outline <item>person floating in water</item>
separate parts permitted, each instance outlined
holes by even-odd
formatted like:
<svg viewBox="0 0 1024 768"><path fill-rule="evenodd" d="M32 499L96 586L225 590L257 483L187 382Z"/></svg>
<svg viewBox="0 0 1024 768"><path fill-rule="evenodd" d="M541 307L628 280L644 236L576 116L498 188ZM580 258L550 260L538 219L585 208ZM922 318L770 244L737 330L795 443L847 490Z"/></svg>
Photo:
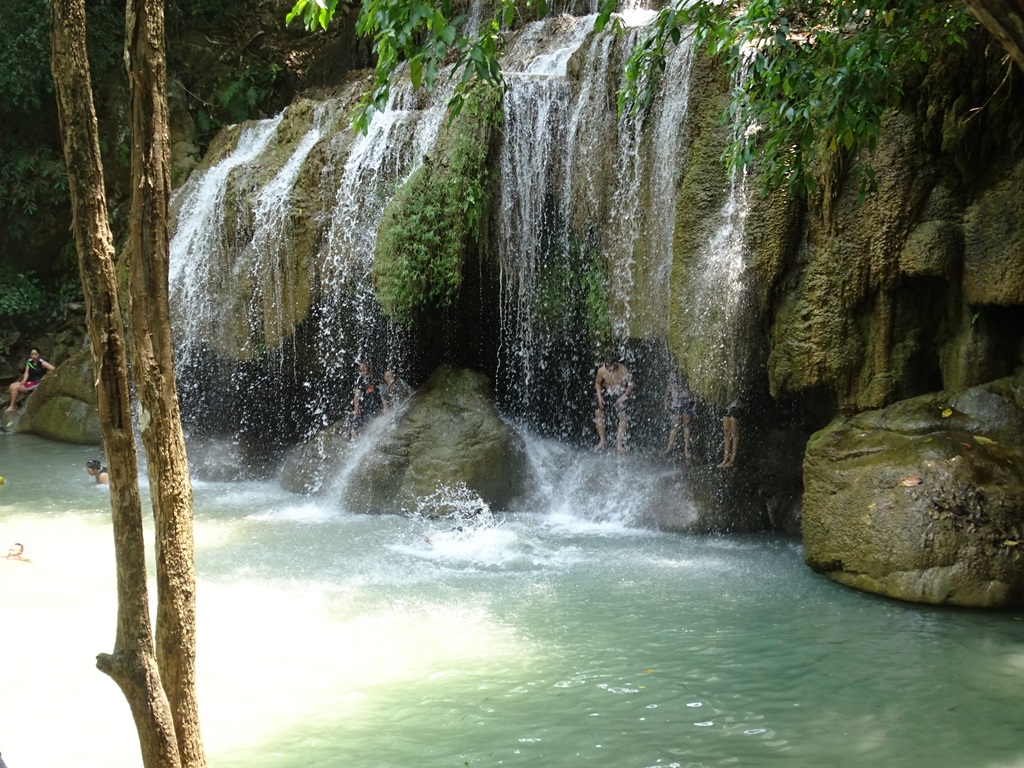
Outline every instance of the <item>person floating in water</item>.
<svg viewBox="0 0 1024 768"><path fill-rule="evenodd" d="M25 562L29 562L29 560L24 554L24 545L16 541L9 549L4 559Z"/></svg>
<svg viewBox="0 0 1024 768"><path fill-rule="evenodd" d="M733 468L736 459L739 441L739 429L740 406L738 401L734 399L726 408L722 419L723 427L723 460L717 467L724 468Z"/></svg>
<svg viewBox="0 0 1024 768"><path fill-rule="evenodd" d="M355 437L370 418L382 412L383 408L379 384L373 377L372 369L369 363L365 361L359 361L357 378L354 385L351 418L348 431L351 437Z"/></svg>
<svg viewBox="0 0 1024 768"><path fill-rule="evenodd" d="M694 401L688 389L682 382L677 372L673 371L670 375L666 389L663 404L664 409L669 413L670 429L666 448L661 452L661 456L668 456L673 451L680 428L682 429L684 455L687 459L691 458L691 420L695 413Z"/></svg>
<svg viewBox="0 0 1024 768"><path fill-rule="evenodd" d="M627 430L627 413L628 401L634 390L634 383L630 372L626 365L617 361L608 361L598 367L594 382L595 396L595 413L594 418L599 440L594 450L603 450L606 445L606 399L610 399L614 407L617 420L616 448L621 454L626 451L625 442Z"/></svg>
<svg viewBox="0 0 1024 768"><path fill-rule="evenodd" d="M86 462L86 473L95 478L97 484L109 484L109 475L107 467L102 465L101 460L96 459Z"/></svg>
<svg viewBox="0 0 1024 768"><path fill-rule="evenodd" d="M380 395L384 412L393 407L406 398L411 392L411 387L404 379L397 377L393 369L387 369L383 375L383 382L380 388Z"/></svg>
<svg viewBox="0 0 1024 768"><path fill-rule="evenodd" d="M55 370L55 366L41 358L38 348L32 348L24 369L21 379L12 383L9 388L10 400L5 412L13 412L17 410L17 400L20 395L32 392L48 372Z"/></svg>

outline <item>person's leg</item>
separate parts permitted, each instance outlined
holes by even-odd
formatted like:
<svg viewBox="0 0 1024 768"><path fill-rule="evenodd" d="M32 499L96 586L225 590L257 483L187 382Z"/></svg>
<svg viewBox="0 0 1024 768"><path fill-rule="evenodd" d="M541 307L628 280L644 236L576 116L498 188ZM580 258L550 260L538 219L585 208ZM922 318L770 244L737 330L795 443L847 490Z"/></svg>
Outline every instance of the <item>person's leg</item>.
<svg viewBox="0 0 1024 768"><path fill-rule="evenodd" d="M606 443L605 412L603 409L599 408L595 410L595 415L594 420L599 439L596 449L603 449Z"/></svg>
<svg viewBox="0 0 1024 768"><path fill-rule="evenodd" d="M670 454L676 442L679 424L679 415L673 413L670 417L670 429L667 444L665 448L661 453L662 456L666 456Z"/></svg>
<svg viewBox="0 0 1024 768"><path fill-rule="evenodd" d="M618 413L617 442L617 448L618 452L623 453L626 451L625 442L627 426L627 421L624 409L620 409Z"/></svg>
<svg viewBox="0 0 1024 768"><path fill-rule="evenodd" d="M738 420L734 417L725 417L723 420L723 425L725 445L725 456L721 466L725 468L730 468L734 465L738 444Z"/></svg>
<svg viewBox="0 0 1024 768"><path fill-rule="evenodd" d="M737 457L738 447L740 436L740 427L738 418L734 417L731 420L731 431L732 435L730 465L734 463Z"/></svg>
<svg viewBox="0 0 1024 768"><path fill-rule="evenodd" d="M729 451L729 429L728 425L729 417L723 417L722 421L723 439L723 458L718 467L726 467L728 461Z"/></svg>
<svg viewBox="0 0 1024 768"><path fill-rule="evenodd" d="M691 415L685 412L682 416L683 437L684 451L684 457L688 459L691 458L691 440L690 427Z"/></svg>
<svg viewBox="0 0 1024 768"><path fill-rule="evenodd" d="M21 392L25 391L20 381L15 381L9 386L10 402L6 410L9 411L15 411L18 397Z"/></svg>

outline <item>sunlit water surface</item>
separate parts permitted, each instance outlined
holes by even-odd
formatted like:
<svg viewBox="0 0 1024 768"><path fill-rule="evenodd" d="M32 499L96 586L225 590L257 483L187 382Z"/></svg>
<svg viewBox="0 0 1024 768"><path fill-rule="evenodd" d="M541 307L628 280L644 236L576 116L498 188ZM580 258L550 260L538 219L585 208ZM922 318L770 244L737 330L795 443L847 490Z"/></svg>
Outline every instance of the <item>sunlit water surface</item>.
<svg viewBox="0 0 1024 768"><path fill-rule="evenodd" d="M195 484L197 562L199 575L199 677L204 736L212 767L577 766L1024 766L1024 623L1019 615L933 609L877 599L836 586L805 568L797 543L772 537L719 538L670 535L538 509L467 537L428 528L404 516L366 517L280 490L275 483ZM3 620L0 749L10 768L120 767L141 765L128 708L114 684L93 668L95 654L112 648L115 616L113 552L107 489L93 485L81 467L95 451L2 433L0 444L0 544L22 541L31 563L0 561L0 615Z"/></svg>

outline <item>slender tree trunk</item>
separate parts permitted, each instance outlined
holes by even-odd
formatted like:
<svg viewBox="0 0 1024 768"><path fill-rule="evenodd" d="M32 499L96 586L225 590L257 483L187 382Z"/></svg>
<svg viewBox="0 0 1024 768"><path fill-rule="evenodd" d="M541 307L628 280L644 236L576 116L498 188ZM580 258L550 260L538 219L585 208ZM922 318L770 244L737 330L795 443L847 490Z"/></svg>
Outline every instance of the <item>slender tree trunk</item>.
<svg viewBox="0 0 1024 768"><path fill-rule="evenodd" d="M170 703L183 768L205 768L206 760L201 738L195 676L196 640L196 585L192 520L192 493L176 391L168 296L170 170L166 86L163 0L129 0L127 5L126 36L132 104L132 191L129 254L131 262L131 314L133 369L141 412L140 427L147 456L156 530L157 586L156 648L163 685Z"/></svg>
<svg viewBox="0 0 1024 768"><path fill-rule="evenodd" d="M97 385L99 420L110 469L110 490L117 570L118 606L114 653L98 655L96 665L119 685L129 704L139 736L144 765L148 768L175 768L180 765L171 713L160 682L150 622L143 530L124 343L113 259L114 252L107 214L104 184L87 56L84 0L51 0L52 65L73 214L73 227Z"/></svg>
<svg viewBox="0 0 1024 768"><path fill-rule="evenodd" d="M1024 0L967 0L968 5L974 14L1010 55L1020 68L1024 71Z"/></svg>

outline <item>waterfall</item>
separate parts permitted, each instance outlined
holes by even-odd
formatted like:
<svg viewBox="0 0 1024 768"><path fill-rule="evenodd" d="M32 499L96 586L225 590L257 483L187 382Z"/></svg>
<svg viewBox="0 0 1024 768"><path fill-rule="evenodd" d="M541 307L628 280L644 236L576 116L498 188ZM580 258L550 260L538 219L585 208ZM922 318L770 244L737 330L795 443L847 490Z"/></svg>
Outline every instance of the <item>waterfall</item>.
<svg viewBox="0 0 1024 768"><path fill-rule="evenodd" d="M300 171L313 148L321 141L330 126L328 105L320 104L315 107L312 126L299 141L287 161L268 183L257 191L253 205L253 238L246 248L250 253L238 262L239 267L248 270L248 274L236 276L249 282L253 288L248 310L251 328L250 337L259 336L264 349L278 349L290 331L284 313L293 303L288 294L294 291L294 279L282 254L285 246L290 207L290 196ZM261 333L254 333L257 326L261 326Z"/></svg>
<svg viewBox="0 0 1024 768"><path fill-rule="evenodd" d="M372 270L375 241L382 216L394 193L422 163L435 144L446 114L446 103L451 91L442 88L433 94L415 93L408 82L394 85L388 107L371 121L366 135L358 136L342 168L325 241L319 254L317 278L324 305L318 316L314 345L328 353L323 360L323 374L328 380L351 383L351 361L371 354L393 366L406 356L404 333L383 316L372 289ZM329 392L316 407L318 417L310 431L336 417L336 410L326 400L334 396Z"/></svg>
<svg viewBox="0 0 1024 768"><path fill-rule="evenodd" d="M727 197L709 223L707 241L696 250L684 279L677 286L676 306L680 308L684 327L688 330L688 337L681 340L686 373L697 390L718 401L720 405L749 395L749 381L752 373L747 339L752 337L753 313L748 305L751 283L747 261L746 227L751 201L750 183L745 169L734 168L729 176ZM742 131L745 126L733 125L733 131Z"/></svg>
<svg viewBox="0 0 1024 768"><path fill-rule="evenodd" d="M241 129L235 149L205 172L195 174L174 194L171 205L175 220L170 244L169 285L172 306L175 311L175 330L179 349L188 350L200 339L215 339L219 323L218 306L209 301L210 285L223 285L229 276L220 269L219 258L225 248L226 194L231 173L238 168L255 161L270 142L283 117L279 116L250 124Z"/></svg>
<svg viewBox="0 0 1024 768"><path fill-rule="evenodd" d="M744 381L743 358L740 345L745 293L745 226L749 210L749 187L745 171L737 170L731 173L729 195L720 211L718 224L711 239L698 255L698 266L690 278L692 283L687 292L691 300L686 307L689 328L705 328L711 343L702 346L713 353L691 361L690 377L697 379L716 377L730 384L722 390L722 398L726 403L739 395L734 384Z"/></svg>
<svg viewBox="0 0 1024 768"><path fill-rule="evenodd" d="M389 363L403 357L403 334L383 317L373 295L371 277L375 238L381 215L394 193L432 149L444 119L447 93L413 93L410 86L395 85L389 105L371 122L367 135L355 135L347 126L348 101L344 95L320 103L298 102L276 118L247 124L240 130L236 146L206 171L194 174L175 195L173 209L175 221L171 249L171 293L175 316L176 348L183 398L199 404L186 409L193 431L232 430L268 446L309 435L342 415L351 399L352 361L372 350Z"/></svg>
<svg viewBox="0 0 1024 768"><path fill-rule="evenodd" d="M501 367L513 381L503 392L506 408L528 417L547 432L564 432L569 428L563 396L592 379L592 364L609 344L620 348L628 338L666 334L669 321L669 293L677 187L684 164L691 47L686 41L669 58L658 100L649 114L618 116L616 93L623 85L621 72L626 57L643 32L639 26L628 29L626 35L593 34L593 17L575 19L563 17L529 25L510 49L506 61L505 132L501 150L497 248L501 270ZM598 305L607 305L607 318L594 316Z"/></svg>
<svg viewBox="0 0 1024 768"><path fill-rule="evenodd" d="M617 114L617 93L624 85L623 66L654 14L632 10L623 34L593 32L594 17L555 16L523 26L505 52L504 123L495 133L492 195L482 238L468 248L480 261L473 285L480 307L460 307L492 339L466 354L467 362L494 375L498 402L505 412L540 432L576 442L591 435L593 410L589 406L595 363L607 353L624 358L642 382L640 411L661 426L658 401L670 349L680 348L669 332L677 321L723 337L714 347L726 351L742 297L746 182L735 176L717 234L699 245L700 254L683 254L701 277L674 287L679 257L676 230L678 194L688 164L692 46L688 37L669 55L652 108L634 116ZM176 195L171 275L182 389L203 406L189 408L195 425L210 423L282 447L301 440L343 417L351 401L354 360L367 357L379 367L438 357L383 314L373 289L374 250L383 213L399 188L431 157L444 126L452 82L429 94L397 79L388 106L373 118L365 135L353 134L344 123L358 83L348 93L321 102L301 101L274 119L242 126L235 146L205 172L194 174ZM723 361L707 360L720 377Z"/></svg>

